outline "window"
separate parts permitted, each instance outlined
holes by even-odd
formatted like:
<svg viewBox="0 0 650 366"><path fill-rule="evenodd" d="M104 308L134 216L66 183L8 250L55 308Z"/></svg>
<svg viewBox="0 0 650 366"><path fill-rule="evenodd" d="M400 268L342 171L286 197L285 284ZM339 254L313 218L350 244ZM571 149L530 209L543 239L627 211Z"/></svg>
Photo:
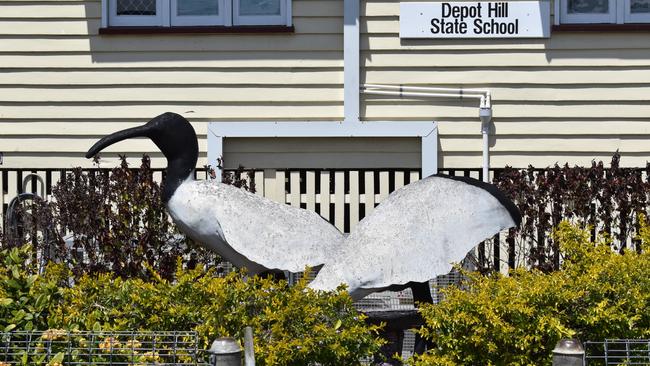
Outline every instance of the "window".
<svg viewBox="0 0 650 366"><path fill-rule="evenodd" d="M108 21L106 26L145 26L153 27L198 26L277 25L291 25L290 12L291 0L104 0L108 2Z"/></svg>
<svg viewBox="0 0 650 366"><path fill-rule="evenodd" d="M650 0L561 0L561 4L560 23L612 23L616 24L633 23L646 23L650 22Z"/></svg>

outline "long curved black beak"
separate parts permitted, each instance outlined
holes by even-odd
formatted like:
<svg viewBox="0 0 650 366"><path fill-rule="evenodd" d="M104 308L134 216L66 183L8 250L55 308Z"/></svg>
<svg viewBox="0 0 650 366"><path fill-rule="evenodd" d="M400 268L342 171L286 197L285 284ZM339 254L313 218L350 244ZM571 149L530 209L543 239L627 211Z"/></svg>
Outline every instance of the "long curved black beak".
<svg viewBox="0 0 650 366"><path fill-rule="evenodd" d="M140 126L131 128L116 132L110 135L104 137L94 144L88 151L85 156L87 158L91 158L96 155L105 148L111 145L129 138L136 137L149 137L151 127L147 125Z"/></svg>

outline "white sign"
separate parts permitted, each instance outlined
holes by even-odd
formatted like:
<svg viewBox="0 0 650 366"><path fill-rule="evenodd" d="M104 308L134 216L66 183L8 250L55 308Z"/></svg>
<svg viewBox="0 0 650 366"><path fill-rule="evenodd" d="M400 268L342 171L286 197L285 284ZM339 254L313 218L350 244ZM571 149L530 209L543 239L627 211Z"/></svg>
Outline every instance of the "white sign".
<svg viewBox="0 0 650 366"><path fill-rule="evenodd" d="M550 0L534 1L480 2L400 2L400 38L546 38L550 36Z"/></svg>

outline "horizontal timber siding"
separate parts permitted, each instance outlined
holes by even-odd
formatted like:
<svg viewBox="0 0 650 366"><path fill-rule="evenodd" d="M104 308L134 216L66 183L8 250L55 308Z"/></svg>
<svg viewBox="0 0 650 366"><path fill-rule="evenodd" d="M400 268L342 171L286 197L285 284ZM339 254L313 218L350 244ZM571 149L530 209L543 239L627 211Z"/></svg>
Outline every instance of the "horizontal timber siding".
<svg viewBox="0 0 650 366"><path fill-rule="evenodd" d="M294 0L292 11L296 34L229 34L99 35L101 2L80 0L0 0L0 150L4 155L4 167L50 167L91 166L81 155L98 138L117 129L133 127L164 111L177 111L191 120L199 136L202 155L199 164L205 163L207 121L341 120L343 113L343 2L331 0ZM400 40L399 35L399 2L384 0L361 1L361 82L489 89L494 97L494 136L491 140L491 163L494 168L509 164L523 168L529 164L541 167L558 162L588 164L594 159L608 160L617 148L622 152L624 166L641 166L650 158L650 87L650 38L647 33L556 32L548 39L494 39ZM360 115L367 120L435 120L439 122L440 168L478 167L482 164L480 128L474 101L436 100L413 100L363 95ZM413 139L406 144L395 139L375 146L390 146L390 155L356 146L357 142L336 143L314 142L320 151L295 151L300 145L274 145L272 151L258 151L258 143L247 142L224 146L228 165L287 167L288 162L305 169L311 160L319 168L346 168L402 166L416 169L419 159L419 144ZM106 151L106 166L113 164L119 151L138 157L145 152L152 154L154 166L163 166L163 159L150 142L143 140L123 143Z"/></svg>
<svg viewBox="0 0 650 366"><path fill-rule="evenodd" d="M74 166L90 167L92 163L83 158L85 151L102 135L140 124L165 111L175 111L189 119L197 131L201 153L199 165L204 164L207 147L207 123L212 121L339 120L343 117L343 13L342 2L331 0L294 0L292 9L295 33L261 34L198 34L100 35L101 2L80 0L5 0L0 2L0 150L5 155L2 167L63 168ZM123 142L106 150L102 167L115 165L118 152L134 156L133 163L144 153L150 153L155 167L164 166L164 159L151 142L141 139Z"/></svg>
<svg viewBox="0 0 650 366"><path fill-rule="evenodd" d="M646 32L609 33L554 32L549 39L399 39L399 1L362 0L361 11L361 83L400 84L441 87L485 88L492 92L494 130L490 143L492 167L507 165L544 167L555 163L590 164L593 159L608 161L617 149L621 151L623 166L643 166L650 157L650 62L650 39ZM481 165L482 142L476 101L439 100L420 100L363 94L361 113L366 120L435 120L439 122L440 151L439 166L443 168L476 167Z"/></svg>
<svg viewBox="0 0 650 366"><path fill-rule="evenodd" d="M224 147L224 158L226 168L235 169L239 163L248 168L301 169L361 169L381 169L385 168L400 169L407 168L420 169L421 152L420 141L416 138L312 138L308 139L298 138L257 138L253 139L235 138L227 138Z"/></svg>

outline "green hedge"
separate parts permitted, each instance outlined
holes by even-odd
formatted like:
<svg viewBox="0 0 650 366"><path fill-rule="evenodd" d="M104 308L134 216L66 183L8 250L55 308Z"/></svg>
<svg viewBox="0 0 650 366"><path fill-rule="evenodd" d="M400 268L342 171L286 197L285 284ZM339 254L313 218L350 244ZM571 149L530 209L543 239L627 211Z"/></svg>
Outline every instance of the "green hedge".
<svg viewBox="0 0 650 366"><path fill-rule="evenodd" d="M353 365L359 363L359 359L374 354L384 342L378 336L378 327L366 325L365 316L354 309L351 298L343 288L331 293L318 293L306 288L305 281L289 287L285 281L277 281L235 273L218 278L213 271L201 267L191 270L177 269L175 281L171 282L154 275L154 280L124 279L108 274L82 276L72 285L66 285L70 274L62 265L50 265L43 275L35 275L31 247L22 247L0 252L0 259L5 265L0 271L0 326L6 330L56 329L75 330L104 330L108 331L131 330L161 331L170 330L196 330L199 334L202 348L207 349L211 341L220 336L231 336L242 339L244 326L252 326L255 333L256 360L259 365L306 365L312 363L327 365Z"/></svg>
<svg viewBox="0 0 650 366"><path fill-rule="evenodd" d="M445 300L438 305L423 305L420 309L426 324L419 332L434 343L434 347L424 355L410 359L411 365L550 365L553 347L560 338L573 337L583 340L601 341L607 338L650 338L650 255L648 251L650 232L647 224L642 224L640 232L641 249L639 253L631 248L622 255L612 249L611 242L605 238L594 243L590 239L590 233L563 222L555 232L555 238L560 245L564 262L561 270L547 274L537 271L517 270L508 277L497 274L482 276L475 273L466 273L469 279L462 288L451 288L445 292Z"/></svg>

